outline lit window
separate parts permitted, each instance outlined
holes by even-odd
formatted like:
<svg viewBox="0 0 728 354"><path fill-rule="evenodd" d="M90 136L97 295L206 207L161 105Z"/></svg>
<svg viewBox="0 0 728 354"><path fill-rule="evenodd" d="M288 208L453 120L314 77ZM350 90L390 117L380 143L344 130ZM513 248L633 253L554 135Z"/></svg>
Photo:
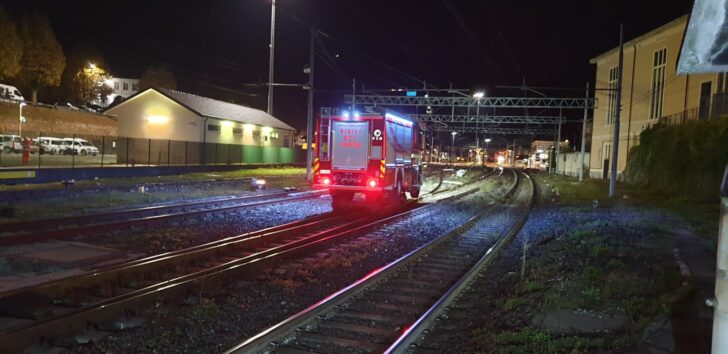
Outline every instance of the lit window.
<svg viewBox="0 0 728 354"><path fill-rule="evenodd" d="M667 56L667 48L664 48L653 53L653 64L651 93L650 108L650 118L655 119L660 118L662 114L664 94L665 79Z"/></svg>
<svg viewBox="0 0 728 354"><path fill-rule="evenodd" d="M606 115L607 124L610 125L614 123L615 116L617 107L616 106L617 89L618 81L618 67L615 66L609 69L608 94L607 117Z"/></svg>

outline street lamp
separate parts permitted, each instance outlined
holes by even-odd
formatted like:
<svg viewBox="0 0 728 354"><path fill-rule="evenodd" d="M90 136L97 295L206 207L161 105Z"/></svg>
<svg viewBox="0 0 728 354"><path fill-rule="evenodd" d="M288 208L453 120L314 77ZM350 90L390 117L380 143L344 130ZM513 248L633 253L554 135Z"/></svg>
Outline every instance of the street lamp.
<svg viewBox="0 0 728 354"><path fill-rule="evenodd" d="M268 89L267 108L267 112L269 115L273 115L273 93L274 71L274 63L275 41L275 32L276 4L276 0L271 0L271 10L270 33L269 56L269 72Z"/></svg>
<svg viewBox="0 0 728 354"><path fill-rule="evenodd" d="M452 136L450 160L452 164L454 152L454 146L455 136L458 134L456 133L458 132L455 131L451 132L451 134Z"/></svg>
<svg viewBox="0 0 728 354"><path fill-rule="evenodd" d="M484 165L486 164L488 156L488 146L490 141L491 143L491 139L490 138L486 138L485 140L486 146L484 157Z"/></svg>
<svg viewBox="0 0 728 354"><path fill-rule="evenodd" d="M478 91L473 94L473 99L474 97L477 101L476 114L476 128L475 132L476 150L477 152L479 149L479 141L478 130L479 116L480 98L481 100L484 96L486 94L482 91Z"/></svg>
<svg viewBox="0 0 728 354"><path fill-rule="evenodd" d="M22 140L22 124L26 121L25 117L22 116L22 108L27 104L23 102L20 102L19 105L19 135L21 138Z"/></svg>

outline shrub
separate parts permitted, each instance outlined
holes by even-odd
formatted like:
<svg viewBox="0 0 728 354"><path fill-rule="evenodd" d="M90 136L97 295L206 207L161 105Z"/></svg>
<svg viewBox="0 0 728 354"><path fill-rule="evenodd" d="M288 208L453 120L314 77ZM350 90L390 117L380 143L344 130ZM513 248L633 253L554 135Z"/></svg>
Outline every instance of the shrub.
<svg viewBox="0 0 728 354"><path fill-rule="evenodd" d="M725 167L728 162L728 118L723 118L689 122L680 126L671 126L657 125L642 132L640 136L640 144L630 151L625 174L627 181L657 192L703 197L712 197L716 195Z"/></svg>

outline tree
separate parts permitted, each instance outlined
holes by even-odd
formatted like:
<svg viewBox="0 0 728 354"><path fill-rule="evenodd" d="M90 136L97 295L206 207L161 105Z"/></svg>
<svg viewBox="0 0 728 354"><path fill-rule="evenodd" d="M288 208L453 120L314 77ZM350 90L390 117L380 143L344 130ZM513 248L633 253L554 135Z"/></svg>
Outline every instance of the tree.
<svg viewBox="0 0 728 354"><path fill-rule="evenodd" d="M173 74L164 66L160 66L158 67L152 67L147 69L142 76L140 80L139 85L140 91L144 90L151 87L159 88L176 89L177 85L176 81Z"/></svg>
<svg viewBox="0 0 728 354"><path fill-rule="evenodd" d="M112 91L111 87L105 84L106 80L111 79L111 77L106 70L107 66L103 57L93 46L83 43L76 45L70 50L66 61L66 65L61 78L61 83L56 95L59 100L71 102L75 104L87 104L97 99L104 103L107 97Z"/></svg>
<svg viewBox="0 0 728 354"><path fill-rule="evenodd" d="M97 100L100 105L103 105L107 97L112 91L111 87L107 83L112 77L102 68L93 63L90 63L79 71L74 78L74 81L79 101L86 104L91 103Z"/></svg>
<svg viewBox="0 0 728 354"><path fill-rule="evenodd" d="M65 66L65 57L61 45L57 40L47 18L36 14L23 19L20 26L20 35L23 45L23 57L21 61L20 80L32 90L32 102L37 103L38 90L45 87L54 86L59 86L61 79L61 75Z"/></svg>
<svg viewBox="0 0 728 354"><path fill-rule="evenodd" d="M21 68L21 61L23 54L23 47L15 25L9 17L5 13L1 7L0 9L0 80L12 77L18 74Z"/></svg>

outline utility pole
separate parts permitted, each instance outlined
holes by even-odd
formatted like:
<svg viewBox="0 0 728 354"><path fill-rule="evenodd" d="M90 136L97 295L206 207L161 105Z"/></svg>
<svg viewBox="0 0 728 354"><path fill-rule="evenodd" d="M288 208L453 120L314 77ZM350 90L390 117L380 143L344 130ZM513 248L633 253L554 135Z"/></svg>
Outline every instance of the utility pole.
<svg viewBox="0 0 728 354"><path fill-rule="evenodd" d="M623 40L623 24L620 24L620 37L619 41L620 43L617 84L617 90L615 104L615 111L614 128L611 167L609 193L609 198L613 198L616 193L617 167L618 163L618 151L620 127L621 103L622 85L623 63L623 49L624 45Z"/></svg>
<svg viewBox="0 0 728 354"><path fill-rule="evenodd" d="M563 118L562 114L562 110L560 107L559 112L559 120L557 138L556 151L555 156L557 160L554 164L555 170L555 174L558 174L558 166L559 164L558 159L560 158L560 154L561 132Z"/></svg>
<svg viewBox="0 0 728 354"><path fill-rule="evenodd" d="M353 96L351 108L353 115L353 111L355 111L356 92L356 80L354 77L352 80L352 98Z"/></svg>
<svg viewBox="0 0 728 354"><path fill-rule="evenodd" d="M578 173L579 173L579 182L583 182L583 176L585 153L585 147L587 120L588 110L586 102L589 97L589 82L586 83L585 103L583 120L582 125L581 149L579 166L580 166Z"/></svg>
<svg viewBox="0 0 728 354"><path fill-rule="evenodd" d="M272 5L271 10L271 23L269 53L269 73L268 88L267 113L273 116L273 106L274 72L274 59L275 37L275 14L276 0L271 0Z"/></svg>
<svg viewBox="0 0 728 354"><path fill-rule="evenodd" d="M728 329L728 277L725 276L728 272L728 166L726 166L720 190L721 200L721 208L717 255L717 266L715 292L715 300L713 300L714 314L712 344L712 353L716 354L725 352L728 348L728 338L725 334Z"/></svg>
<svg viewBox="0 0 728 354"><path fill-rule="evenodd" d="M306 156L307 154L306 163L307 168L306 171L306 176L307 180L312 180L313 144L314 137L313 130L313 110L314 88L314 75L315 53L316 29L312 27L310 32L310 42L309 63L308 72L309 76L308 85L308 96L307 119L307 135L306 139L307 147Z"/></svg>

